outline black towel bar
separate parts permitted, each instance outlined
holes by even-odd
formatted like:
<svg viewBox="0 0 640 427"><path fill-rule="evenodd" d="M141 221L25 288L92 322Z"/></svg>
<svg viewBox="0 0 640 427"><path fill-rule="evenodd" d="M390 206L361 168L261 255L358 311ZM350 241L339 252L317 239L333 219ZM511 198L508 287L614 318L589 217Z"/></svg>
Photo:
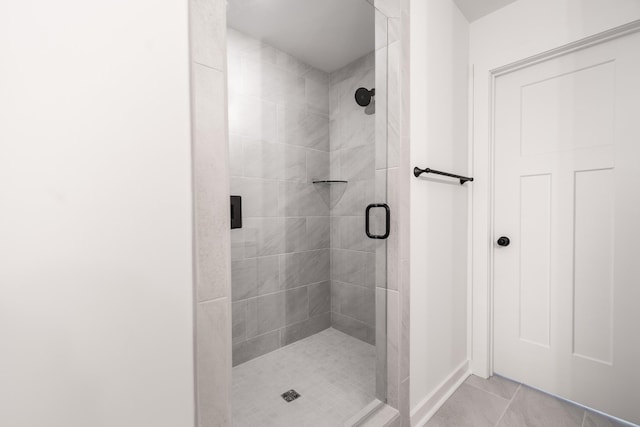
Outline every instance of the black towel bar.
<svg viewBox="0 0 640 427"><path fill-rule="evenodd" d="M414 175L417 177L424 173L431 173L450 177L459 179L461 185L468 181L474 181L474 177L466 177L458 175L440 171L428 168L422 169L415 167L414 170Z"/></svg>

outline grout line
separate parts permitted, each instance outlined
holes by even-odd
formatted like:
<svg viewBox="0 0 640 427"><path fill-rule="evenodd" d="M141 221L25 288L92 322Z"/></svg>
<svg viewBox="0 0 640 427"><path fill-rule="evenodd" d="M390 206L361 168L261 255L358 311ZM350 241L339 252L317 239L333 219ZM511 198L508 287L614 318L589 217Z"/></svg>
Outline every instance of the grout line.
<svg viewBox="0 0 640 427"><path fill-rule="evenodd" d="M252 362L270 355L281 350L284 350L288 348L293 348L304 345L303 341L308 340L313 337L330 329L333 329L340 334L344 335L360 343L369 344L353 336L339 330L330 325L329 327L322 330L316 333L306 337L293 342L284 346L281 346L276 349L239 364L232 367L235 368L244 364L245 363ZM264 333L250 339L274 333L275 332L280 332L282 328L280 328L275 330ZM249 340L244 340L244 342Z"/></svg>
<svg viewBox="0 0 640 427"><path fill-rule="evenodd" d="M584 410L583 415L582 424L581 422L581 427L584 427L586 419L586 410Z"/></svg>
<svg viewBox="0 0 640 427"><path fill-rule="evenodd" d="M211 70L213 70L217 71L226 75L227 71L224 69L217 68L194 60L192 60L193 63L207 68Z"/></svg>
<svg viewBox="0 0 640 427"><path fill-rule="evenodd" d="M472 384L464 382L466 384L477 389L482 391L486 393L505 400L510 401L510 399L504 397L487 390L481 388ZM394 290L389 290L392 291L396 291ZM518 385L520 385L519 382ZM514 394L515 396L515 391Z"/></svg>
<svg viewBox="0 0 640 427"><path fill-rule="evenodd" d="M246 298L236 300L231 303L238 303L243 301L247 301L260 298L261 297L268 296L289 291L290 290L300 289L301 288L324 283L331 282L331 278L323 281L308 283L309 284L298 285L294 287L288 288L282 288L275 291L257 295Z"/></svg>
<svg viewBox="0 0 640 427"><path fill-rule="evenodd" d="M330 279L330 281L349 286L354 286L365 289L374 291L376 287L377 288L381 288L387 290L392 290L394 289L389 289L385 287L365 285L354 283L348 282L343 280L335 279Z"/></svg>
<svg viewBox="0 0 640 427"><path fill-rule="evenodd" d="M522 386L523 385L519 384L517 389L515 393L514 393L512 397L509 401L503 412L497 421L495 425L497 427L504 416L508 410L513 401L518 393L519 393Z"/></svg>
<svg viewBox="0 0 640 427"><path fill-rule="evenodd" d="M312 249L273 254L274 255L259 255L248 257L236 259L231 260L234 262L263 258L268 258L276 256L281 256L314 252L329 250L331 251L334 250L352 252L356 253L371 254L375 254L377 251L370 251L350 249L336 248L328 247L323 248Z"/></svg>
<svg viewBox="0 0 640 427"><path fill-rule="evenodd" d="M228 299L231 300L231 296L229 295L225 295L227 296L223 296L210 299L202 300L203 301L196 300L196 304L205 304L217 301L224 299Z"/></svg>

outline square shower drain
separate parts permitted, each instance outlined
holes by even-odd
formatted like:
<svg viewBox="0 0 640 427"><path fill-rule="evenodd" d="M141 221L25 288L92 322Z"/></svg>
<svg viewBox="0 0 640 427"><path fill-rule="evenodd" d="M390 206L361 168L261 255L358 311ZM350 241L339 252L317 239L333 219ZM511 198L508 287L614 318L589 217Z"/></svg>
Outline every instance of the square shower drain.
<svg viewBox="0 0 640 427"><path fill-rule="evenodd" d="M287 391L280 396L287 402L291 402L295 400L300 397L300 394L298 393L293 389Z"/></svg>

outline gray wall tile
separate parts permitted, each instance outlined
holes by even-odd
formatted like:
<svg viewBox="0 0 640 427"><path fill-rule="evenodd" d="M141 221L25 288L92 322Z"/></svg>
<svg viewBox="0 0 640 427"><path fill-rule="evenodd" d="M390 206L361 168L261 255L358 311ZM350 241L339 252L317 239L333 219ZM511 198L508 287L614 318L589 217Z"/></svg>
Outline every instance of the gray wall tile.
<svg viewBox="0 0 640 427"><path fill-rule="evenodd" d="M269 101L256 99L250 96L242 95L229 90L229 111L228 109L229 131L232 134L269 142L277 142L277 113L276 104Z"/></svg>
<svg viewBox="0 0 640 427"><path fill-rule="evenodd" d="M399 154L401 134L401 121L400 112L401 108L400 89L400 82L399 78L400 68L401 42L396 42L389 45L388 50L388 73L387 104L387 167L397 167L399 164Z"/></svg>
<svg viewBox="0 0 640 427"><path fill-rule="evenodd" d="M305 98L307 105L311 111L324 116L329 117L329 86L328 75L327 77L327 81L323 82L319 82L311 78L305 78Z"/></svg>
<svg viewBox="0 0 640 427"><path fill-rule="evenodd" d="M329 248L330 244L330 220L328 216L324 217L301 217L285 218L285 252L299 252L312 250Z"/></svg>
<svg viewBox="0 0 640 427"><path fill-rule="evenodd" d="M374 65L374 58L373 54L367 54L362 57L357 59L344 67L331 73L331 82L333 86L348 79L356 80L357 81L362 80L363 76L368 72L366 71L373 69ZM352 94L348 95L352 97Z"/></svg>
<svg viewBox="0 0 640 427"><path fill-rule="evenodd" d="M368 116L362 107L356 104L353 98L354 91L360 87L372 88L375 84L375 53L370 53L331 74L330 100L331 170L333 175L350 182L343 188L332 190L331 211L331 294L332 326L350 335L370 343L375 342L375 242L365 235L365 209L368 204L375 202L376 132L375 124L378 113Z"/></svg>
<svg viewBox="0 0 640 427"><path fill-rule="evenodd" d="M387 399L388 382L387 367L392 374L393 369L388 363L387 345L376 345L376 394L377 398L383 401ZM387 343L387 317L378 315L376 318L376 343ZM376 313L386 313L387 301L387 290L380 288L376 288Z"/></svg>
<svg viewBox="0 0 640 427"><path fill-rule="evenodd" d="M262 257L257 259L257 295L263 295L278 291L281 287L279 265L279 256L270 256L268 257Z"/></svg>
<svg viewBox="0 0 640 427"><path fill-rule="evenodd" d="M373 289L375 285L375 253L335 249L331 249L331 279L334 280L367 287Z"/></svg>
<svg viewBox="0 0 640 427"><path fill-rule="evenodd" d="M252 49L247 49L242 51L243 62L249 61L254 62L259 62L273 65L277 65L278 50L268 44L254 39L259 44ZM246 90L246 86L242 88Z"/></svg>
<svg viewBox="0 0 640 427"><path fill-rule="evenodd" d="M277 255L284 252L285 246L285 242L283 238L285 221L284 218L275 217L277 218L246 218L243 222L245 241L245 257Z"/></svg>
<svg viewBox="0 0 640 427"><path fill-rule="evenodd" d="M231 177L231 192L235 195L240 195L242 198L243 218L264 217L276 217L281 216L282 212L280 209L278 198L278 182L273 180L268 180L240 177Z"/></svg>
<svg viewBox="0 0 640 427"><path fill-rule="evenodd" d="M403 3L395 0L366 0L373 5L379 10L386 16L390 18L396 18L400 16L401 12L403 12Z"/></svg>
<svg viewBox="0 0 640 427"><path fill-rule="evenodd" d="M237 53L239 54L253 51L261 49L263 43L259 40L243 33L232 28L227 28L227 41L228 53Z"/></svg>
<svg viewBox="0 0 640 427"><path fill-rule="evenodd" d="M306 79L315 81L315 82L323 84L328 86L330 83L330 74L321 70L314 68L310 68L304 72L303 75Z"/></svg>
<svg viewBox="0 0 640 427"><path fill-rule="evenodd" d="M309 299L309 316L311 317L331 311L331 286L329 281L308 285Z"/></svg>
<svg viewBox="0 0 640 427"><path fill-rule="evenodd" d="M309 216L307 217L305 238L307 243L306 248L307 250L322 249L326 249L330 248L330 217L326 216L322 217Z"/></svg>
<svg viewBox="0 0 640 427"><path fill-rule="evenodd" d="M232 342L230 265L231 253L231 237L229 231L229 165L218 160L230 157L228 142L226 80L225 75L226 53L225 39L226 29L226 3L221 0L189 0L190 24L192 123L195 265L195 339L196 423L199 427L226 426L231 424L229 393L231 386L231 355L228 349ZM240 315L233 329L237 335L242 335L244 323ZM239 164L235 149L231 154L233 166Z"/></svg>
<svg viewBox="0 0 640 427"><path fill-rule="evenodd" d="M248 297L244 312L245 320L236 324L236 332L245 329L245 341L255 340L280 327L282 346L329 326L332 316L336 327L367 342L375 342L375 281L376 243L364 235L364 210L375 199L376 135L376 115L368 115L352 100L355 88L375 86L374 54L367 55L329 76L264 43L230 29L229 44L229 63L241 78L230 79L230 127L235 144L242 144L242 150L232 149L235 162L231 191L244 197L245 227L241 236L234 237L234 260L257 257L255 268L255 288L244 265L236 264L241 289L233 294ZM348 185L331 187L310 184L315 179L342 179L350 179ZM330 279L341 283L335 286L340 298L332 291ZM245 350L245 355L258 353Z"/></svg>
<svg viewBox="0 0 640 427"><path fill-rule="evenodd" d="M387 371L387 400L388 404L399 409L400 379L398 374L400 365L399 360L400 323L399 312L399 296L397 291L389 290L384 290L377 287L376 292L386 292L386 310L387 314L386 331L387 365L389 368Z"/></svg>
<svg viewBox="0 0 640 427"><path fill-rule="evenodd" d="M212 301L197 304L196 323L197 332L196 341L196 352L198 419L198 426L228 425L230 421L228 391L231 386L231 366L228 348L231 344L230 329L228 325L230 324L229 301L226 297Z"/></svg>
<svg viewBox="0 0 640 427"><path fill-rule="evenodd" d="M305 79L295 73L286 70L267 61L255 61L260 58L249 58L248 55L243 63L244 90L249 94L258 95L265 100L280 104L304 99L305 93Z"/></svg>
<svg viewBox="0 0 640 427"><path fill-rule="evenodd" d="M258 298L252 298L247 300L246 301L246 321L245 319L246 327L245 326L246 333L246 339L250 339L256 337L258 334Z"/></svg>
<svg viewBox="0 0 640 427"><path fill-rule="evenodd" d="M410 427L411 425L410 410L411 406L410 399L410 378L407 377L400 385L400 404L399 411L401 415L401 427Z"/></svg>
<svg viewBox="0 0 640 427"><path fill-rule="evenodd" d="M333 283L331 299L337 301L334 305L338 313L352 318L359 321L367 324L375 329L375 295L374 290L355 285L334 281Z"/></svg>
<svg viewBox="0 0 640 427"><path fill-rule="evenodd" d="M232 353L233 355L233 366L240 364L280 348L280 331L276 330L233 345ZM227 393L226 388L223 392ZM218 387L222 390L224 388Z"/></svg>
<svg viewBox="0 0 640 427"><path fill-rule="evenodd" d="M278 105L277 115L278 119L278 140L283 143L328 152L330 147L329 120L326 115L316 113L305 104L292 104ZM295 102L295 96L291 99Z"/></svg>
<svg viewBox="0 0 640 427"><path fill-rule="evenodd" d="M336 228L335 232L336 234L332 247L338 249L347 249L357 251L361 251L374 252L376 247L376 240L368 238L365 232L365 216L344 216L342 217L334 217L331 219L335 220ZM370 225L371 232L382 234L383 230L378 230ZM371 211L371 219L373 219L377 211L382 211L382 209L375 209Z"/></svg>
<svg viewBox="0 0 640 427"><path fill-rule="evenodd" d="M362 322L335 312L332 312L332 327L354 337L373 345L375 345L375 330L370 326Z"/></svg>
<svg viewBox="0 0 640 427"><path fill-rule="evenodd" d="M331 211L332 216L360 216L364 215L366 207L369 204L374 200L375 192L375 184L373 180L368 181L352 181L345 185L344 188L339 188L343 193L337 201Z"/></svg>
<svg viewBox="0 0 640 427"><path fill-rule="evenodd" d="M233 232L233 276L234 312L242 317L235 322L235 342L252 341L239 348L245 355L235 360L247 360L260 352L252 348L266 348L264 334L290 323L305 325L291 329L284 342L318 328L317 323L309 323L308 288L296 288L313 283L328 281L330 269L330 227L329 188L319 189L310 182L315 178L329 179L329 96L330 76L267 44L232 29L228 32L228 66L233 72L228 81L232 169L231 192L243 197L244 228ZM316 305L316 310L323 310L322 306Z"/></svg>
<svg viewBox="0 0 640 427"><path fill-rule="evenodd" d="M243 148L243 142L244 138L240 136L236 135L230 135L229 142L229 149L230 151L229 156L230 172L230 176L243 176L245 168L245 162Z"/></svg>
<svg viewBox="0 0 640 427"><path fill-rule="evenodd" d="M290 182L279 182L278 196L280 204L280 208L285 216L329 216L329 209L322 197L313 184Z"/></svg>
<svg viewBox="0 0 640 427"><path fill-rule="evenodd" d="M190 0L189 4L190 8L190 34L191 56L193 61L219 70L224 71L226 48L225 44L226 36L226 3L221 0Z"/></svg>
<svg viewBox="0 0 640 427"><path fill-rule="evenodd" d="M375 165L375 144L369 142L367 145L363 145L348 149L340 150L341 158L341 166L342 170L341 174L345 180L351 181L364 180L370 180L374 179ZM373 126L373 123L368 124Z"/></svg>
<svg viewBox="0 0 640 427"><path fill-rule="evenodd" d="M306 320L286 327L282 330L281 345L284 346L317 333L325 329L331 327L331 313L327 312L310 318Z"/></svg>
<svg viewBox="0 0 640 427"><path fill-rule="evenodd" d="M245 255L244 248L245 246L244 229L234 229L230 230L231 250L231 259L232 261L244 259Z"/></svg>
<svg viewBox="0 0 640 427"><path fill-rule="evenodd" d="M387 46L388 40L387 17L378 10L375 10L375 47L376 51ZM376 66L377 64L377 58L376 56Z"/></svg>
<svg viewBox="0 0 640 427"><path fill-rule="evenodd" d="M375 56L376 60L375 70L376 90L376 110L375 127L376 149L376 170L388 168L388 146L387 142L388 128L387 114L388 109L387 100L387 70L388 66L387 47L376 50Z"/></svg>
<svg viewBox="0 0 640 427"><path fill-rule="evenodd" d="M330 155L330 166L329 164L330 172L330 179L337 180L343 180L341 165L340 160L341 162L341 154L339 150L333 150L333 147L332 150L329 155ZM335 127L335 122L331 122L330 125Z"/></svg>
<svg viewBox="0 0 640 427"><path fill-rule="evenodd" d="M323 180L334 179L330 173L330 154L323 151L307 150L307 182L310 183L316 180Z"/></svg>
<svg viewBox="0 0 640 427"><path fill-rule="evenodd" d="M330 253L328 249L313 251L288 254L283 255L281 259L281 277L283 282L283 286L288 289L308 284L321 282L329 280L330 258Z"/></svg>
<svg viewBox="0 0 640 427"><path fill-rule="evenodd" d="M293 56L274 48L272 48L276 51L275 60L275 64L281 68L297 75L298 76L305 77L309 71L313 70L313 67L307 64L302 62Z"/></svg>
<svg viewBox="0 0 640 427"><path fill-rule="evenodd" d="M227 295L229 282L228 273L229 269L230 251L229 218L212 216L207 218L199 212L196 216L195 226L198 238L195 244L196 266L196 297L199 302L215 299Z"/></svg>
<svg viewBox="0 0 640 427"><path fill-rule="evenodd" d="M283 238L285 239L285 253L304 251L307 248L308 244L306 236L307 222L307 217L291 217L289 218L285 218L285 229Z"/></svg>
<svg viewBox="0 0 640 427"><path fill-rule="evenodd" d="M255 258L242 260L231 262L232 284L232 299L235 301L257 296L258 291L257 282L257 263Z"/></svg>
<svg viewBox="0 0 640 427"><path fill-rule="evenodd" d="M232 304L232 338L234 343L237 342L242 341L246 339L246 328L247 306L247 300L241 300L243 301L236 302Z"/></svg>
<svg viewBox="0 0 640 427"><path fill-rule="evenodd" d="M300 322L307 319L309 316L309 306L308 289L305 285L298 288L292 289L285 292L285 325L289 325Z"/></svg>
<svg viewBox="0 0 640 427"><path fill-rule="evenodd" d="M219 100L224 99L225 89L224 75L220 72L196 63L193 67L193 115L194 127L193 131L194 169L194 208L195 232L198 237L195 241L197 297L197 301L206 301L227 295L228 257L230 243L228 230L229 212L228 206L229 186L228 170L224 167L214 168L215 158L224 158L228 156L228 144L213 142L226 140L225 105Z"/></svg>
<svg viewBox="0 0 640 427"><path fill-rule="evenodd" d="M284 292L279 292L277 293L261 296L257 298L258 327L258 334L263 334L283 327L285 323L285 305Z"/></svg>
<svg viewBox="0 0 640 427"><path fill-rule="evenodd" d="M267 179L288 180L302 182L306 182L307 172L307 161L306 157L307 153L305 149L277 143L271 143L260 141L245 140L243 146L244 172L244 176Z"/></svg>

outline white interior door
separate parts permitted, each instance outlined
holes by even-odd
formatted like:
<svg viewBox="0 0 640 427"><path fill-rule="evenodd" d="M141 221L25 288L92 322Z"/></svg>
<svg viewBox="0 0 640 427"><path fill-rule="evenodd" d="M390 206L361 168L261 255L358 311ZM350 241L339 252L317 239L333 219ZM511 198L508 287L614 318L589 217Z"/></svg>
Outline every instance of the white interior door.
<svg viewBox="0 0 640 427"><path fill-rule="evenodd" d="M494 371L499 374L627 420L640 424L640 33L634 33L558 57L497 77L495 89L495 242L501 235L510 238L510 246L494 246Z"/></svg>

